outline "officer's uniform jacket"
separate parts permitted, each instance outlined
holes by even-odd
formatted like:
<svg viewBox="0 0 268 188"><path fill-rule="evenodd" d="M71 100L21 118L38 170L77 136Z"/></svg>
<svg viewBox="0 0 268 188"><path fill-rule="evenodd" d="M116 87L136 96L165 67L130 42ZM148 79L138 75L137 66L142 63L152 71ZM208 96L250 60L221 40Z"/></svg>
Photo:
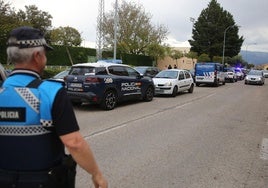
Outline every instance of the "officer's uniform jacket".
<svg viewBox="0 0 268 188"><path fill-rule="evenodd" d="M62 87L62 84L57 82L46 80L39 83L41 84L34 89L26 86L34 80L40 79L38 74L34 72L26 70L14 70L10 76L6 80L0 89L0 141L1 145L0 164L0 169L15 170L36 170L47 169L57 164L64 154L64 148L59 138L56 134L53 125L52 117L51 113L54 100L57 93Z"/></svg>

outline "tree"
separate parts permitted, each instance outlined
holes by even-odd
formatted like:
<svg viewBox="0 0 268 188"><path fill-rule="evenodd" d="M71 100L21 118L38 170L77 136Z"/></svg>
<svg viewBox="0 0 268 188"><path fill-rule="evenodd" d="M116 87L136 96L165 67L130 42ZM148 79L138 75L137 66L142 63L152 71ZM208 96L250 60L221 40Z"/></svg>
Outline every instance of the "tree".
<svg viewBox="0 0 268 188"><path fill-rule="evenodd" d="M6 51L5 53L7 39L11 30L20 24L16 14L15 10L13 9L9 3L5 3L4 1L0 0L0 61L1 63L6 62Z"/></svg>
<svg viewBox="0 0 268 188"><path fill-rule="evenodd" d="M0 0L0 42L1 44L5 44L7 41L8 35L11 30L18 24L18 19L16 13L13 8L11 8L10 4Z"/></svg>
<svg viewBox="0 0 268 188"><path fill-rule="evenodd" d="M168 31L167 28L162 25L156 26L151 25L151 16L145 12L144 8L140 5L136 4L132 2L127 3L126 1L122 1L121 5L118 9L118 21L117 44L117 48L119 52L124 53L134 54L141 55L146 55L147 49L150 45L155 46L157 44L161 44L166 37ZM113 48L114 44L114 14L115 16L114 10L106 14L103 22L104 44L105 48Z"/></svg>
<svg viewBox="0 0 268 188"><path fill-rule="evenodd" d="M68 26L66 27L61 27L51 30L50 35L51 39L51 43L56 45L71 46L79 46L81 43L82 42L81 35L76 29Z"/></svg>
<svg viewBox="0 0 268 188"><path fill-rule="evenodd" d="M52 45L53 44L58 45L62 45L66 47L66 51L68 55L70 61L72 65L73 63L72 57L69 51L68 46L78 46L80 45L82 41L80 33L74 28L68 26L66 27L61 27L51 30L50 35Z"/></svg>
<svg viewBox="0 0 268 188"><path fill-rule="evenodd" d="M169 55L172 59L176 60L176 66L177 64L177 60L181 58L182 56L183 58L183 53L180 51L175 49L171 49L169 53Z"/></svg>
<svg viewBox="0 0 268 188"><path fill-rule="evenodd" d="M203 10L198 18L198 20L194 23L192 33L192 40L188 40L191 46L191 51L197 52L199 56L204 53L208 55L211 61L213 58L213 56L221 56L223 51L224 32L226 31L225 48L225 56L233 57L239 53L241 49L242 44L244 40L243 37L239 37L238 33L239 27L235 23L232 15L228 12L224 10L216 0L211 0L207 8ZM228 31L225 30L229 27Z"/></svg>
<svg viewBox="0 0 268 188"><path fill-rule="evenodd" d="M210 57L206 54L205 55L204 53L200 55L197 60L199 61L197 62L206 62L211 61Z"/></svg>
<svg viewBox="0 0 268 188"><path fill-rule="evenodd" d="M189 52L185 54L185 56L192 59L193 66L195 64L194 59L197 59L198 58L198 54L196 52L190 51Z"/></svg>
<svg viewBox="0 0 268 188"><path fill-rule="evenodd" d="M18 18L21 23L25 23L25 25L29 25L35 28L36 28L40 29L43 33L47 33L47 32L51 27L52 22L51 20L53 17L47 12L39 10L35 5L31 5L29 6L25 6L25 13L23 10L19 10L19 11L17 14Z"/></svg>
<svg viewBox="0 0 268 188"><path fill-rule="evenodd" d="M164 46L157 44L159 43L152 43L151 45L150 43L146 49L147 54L152 57L154 58L155 62L156 63L152 66L157 66L157 63L158 59L162 59L166 56L167 48L169 48Z"/></svg>

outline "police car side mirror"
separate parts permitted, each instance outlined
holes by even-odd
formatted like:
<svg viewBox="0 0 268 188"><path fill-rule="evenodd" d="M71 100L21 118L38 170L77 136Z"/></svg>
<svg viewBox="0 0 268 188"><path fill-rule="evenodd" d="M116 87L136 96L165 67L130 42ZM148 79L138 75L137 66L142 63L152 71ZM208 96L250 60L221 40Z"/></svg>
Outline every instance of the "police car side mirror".
<svg viewBox="0 0 268 188"><path fill-rule="evenodd" d="M143 74L138 74L137 77L137 79L140 79L144 77Z"/></svg>

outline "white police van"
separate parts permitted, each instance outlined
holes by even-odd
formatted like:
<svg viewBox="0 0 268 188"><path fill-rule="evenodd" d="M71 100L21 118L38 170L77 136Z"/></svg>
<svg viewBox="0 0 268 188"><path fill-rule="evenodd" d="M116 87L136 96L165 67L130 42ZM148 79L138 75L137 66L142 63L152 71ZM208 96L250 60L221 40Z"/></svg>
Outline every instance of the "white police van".
<svg viewBox="0 0 268 188"><path fill-rule="evenodd" d="M196 86L198 86L201 84L207 84L217 86L215 87L219 86L219 83L222 83L222 85L225 85L225 78L224 67L222 64L213 62L203 62L201 63L196 63L195 68L195 78Z"/></svg>

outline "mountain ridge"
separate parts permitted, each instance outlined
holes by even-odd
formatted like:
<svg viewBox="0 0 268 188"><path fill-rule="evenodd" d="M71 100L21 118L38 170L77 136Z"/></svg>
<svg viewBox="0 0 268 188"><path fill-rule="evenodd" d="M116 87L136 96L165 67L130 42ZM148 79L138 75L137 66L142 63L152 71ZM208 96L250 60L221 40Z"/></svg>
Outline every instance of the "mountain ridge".
<svg viewBox="0 0 268 188"><path fill-rule="evenodd" d="M251 51L247 51L241 50L240 54L244 60L250 64L258 65L267 64L268 64L268 52L263 52Z"/></svg>

